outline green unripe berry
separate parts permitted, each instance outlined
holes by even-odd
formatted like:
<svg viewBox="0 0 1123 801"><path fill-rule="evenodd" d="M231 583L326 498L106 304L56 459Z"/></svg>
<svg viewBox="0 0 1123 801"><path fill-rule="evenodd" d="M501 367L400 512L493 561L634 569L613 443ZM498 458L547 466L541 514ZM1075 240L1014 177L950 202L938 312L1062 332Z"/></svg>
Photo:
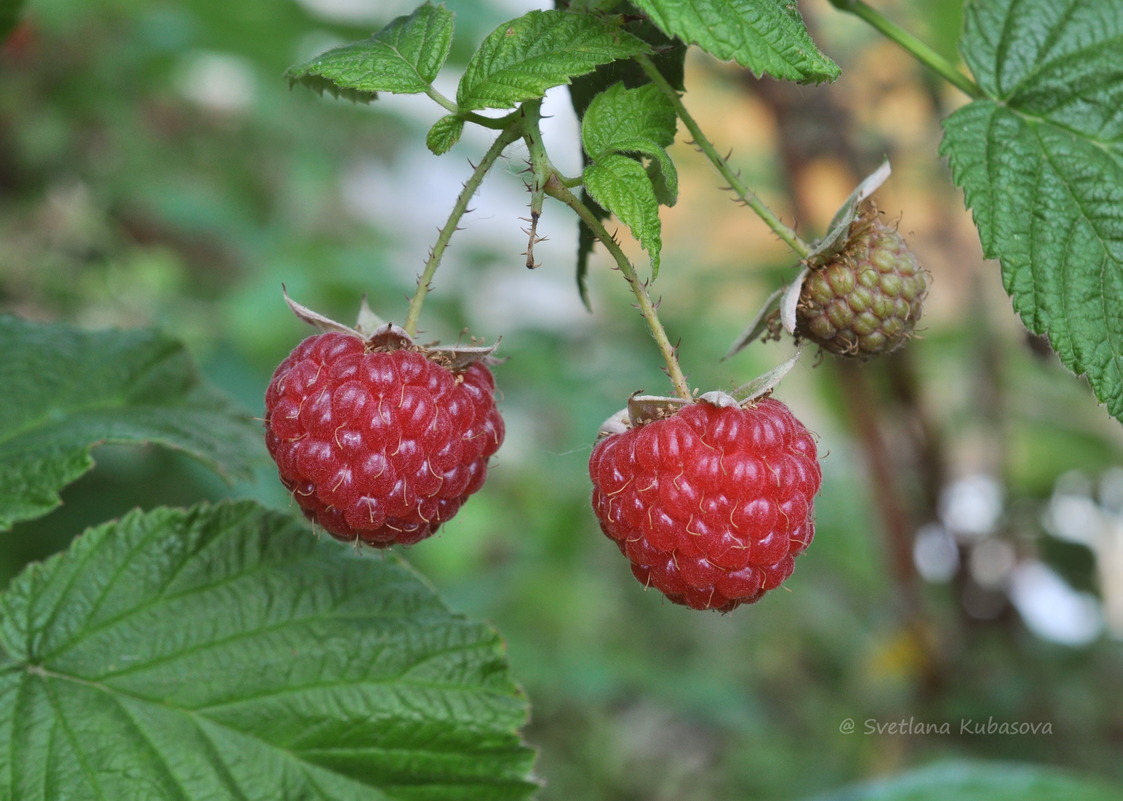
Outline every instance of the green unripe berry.
<svg viewBox="0 0 1123 801"><path fill-rule="evenodd" d="M847 243L829 262L814 267L804 280L796 312L797 334L840 356L865 360L892 351L911 337L922 312L922 305L927 289L927 273L896 229L882 222L872 204L868 204L860 217L851 224Z"/></svg>

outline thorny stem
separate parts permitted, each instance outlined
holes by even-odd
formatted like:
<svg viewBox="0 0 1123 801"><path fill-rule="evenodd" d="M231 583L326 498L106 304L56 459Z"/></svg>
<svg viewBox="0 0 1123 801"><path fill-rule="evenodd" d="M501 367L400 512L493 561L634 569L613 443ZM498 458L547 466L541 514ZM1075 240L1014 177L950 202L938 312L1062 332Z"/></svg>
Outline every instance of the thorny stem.
<svg viewBox="0 0 1123 801"><path fill-rule="evenodd" d="M592 211L584 204L558 178L552 177L545 185L546 194L560 201L572 209L604 245L615 261L631 288L636 298L639 310L666 363L668 375L678 396L688 401L693 398L679 363L676 352L657 314L656 305L652 300L645 283L640 280L633 266L619 245Z"/></svg>
<svg viewBox="0 0 1123 801"><path fill-rule="evenodd" d="M495 141L477 165L458 196L448 219L440 231L423 270L418 280L417 288L410 302L406 319L403 328L411 337L415 336L420 312L431 286L432 279L453 234L457 230L460 221L467 211L472 198L480 186L485 176L500 156L503 150L521 136L521 128L515 124L500 132Z"/></svg>
<svg viewBox="0 0 1123 801"><path fill-rule="evenodd" d="M695 144L708 159L727 182L734 194L757 214L765 224L801 258L806 258L811 252L811 246L800 238L795 231L780 220L744 183L725 158L721 156L683 104L679 94L663 76L648 57L641 55L635 58L645 73L670 101L689 132Z"/></svg>
<svg viewBox="0 0 1123 801"><path fill-rule="evenodd" d="M919 61L972 98L980 98L984 96L983 90L969 77L965 75L929 46L884 16L862 0L830 0L831 4L839 10L853 14L866 22L894 42Z"/></svg>
<svg viewBox="0 0 1123 801"><path fill-rule="evenodd" d="M531 194L529 228L523 230L528 234L529 240L526 255L526 265L530 270L539 266L534 259L534 246L543 239L537 235L537 227L542 211L546 184L552 175L556 174L546 152L539 126L541 106L541 100L522 104L525 114L523 139L528 149L531 180L527 187Z"/></svg>

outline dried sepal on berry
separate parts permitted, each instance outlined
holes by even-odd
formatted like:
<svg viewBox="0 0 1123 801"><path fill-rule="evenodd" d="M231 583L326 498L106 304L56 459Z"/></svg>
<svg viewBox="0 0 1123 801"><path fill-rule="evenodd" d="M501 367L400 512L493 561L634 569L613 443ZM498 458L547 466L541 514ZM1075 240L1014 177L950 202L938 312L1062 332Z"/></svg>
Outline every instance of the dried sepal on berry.
<svg viewBox="0 0 1123 801"><path fill-rule="evenodd" d="M635 427L671 416L693 401L671 396L658 396L636 393L629 400L627 406L607 418L598 431L598 438L624 432ZM783 378L789 373L801 357L804 348L800 344L787 360L776 367L729 392L714 390L699 395L696 400L707 402L720 407L741 407L770 395Z"/></svg>
<svg viewBox="0 0 1123 801"><path fill-rule="evenodd" d="M442 346L438 344L418 345L405 329L395 324L386 322L370 309L366 296L362 297L356 326L348 326L319 313L293 300L287 293L287 289L282 285L284 300L297 318L325 333L340 333L354 336L364 340L370 350L416 349L454 371L463 370L479 360L491 366L500 361L493 356L498 347L498 342L490 345L466 345Z"/></svg>

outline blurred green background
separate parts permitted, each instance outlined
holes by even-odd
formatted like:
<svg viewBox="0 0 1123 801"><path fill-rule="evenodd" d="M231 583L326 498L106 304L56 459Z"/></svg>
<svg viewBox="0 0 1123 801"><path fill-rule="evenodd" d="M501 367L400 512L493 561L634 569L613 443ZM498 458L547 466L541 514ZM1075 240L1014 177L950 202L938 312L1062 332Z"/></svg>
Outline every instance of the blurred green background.
<svg viewBox="0 0 1123 801"><path fill-rule="evenodd" d="M694 55L687 62L687 104L752 187L806 238L815 238L857 181L889 155L895 175L877 197L934 276L922 334L904 353L857 369L806 357L777 392L820 437L824 473L816 540L784 590L726 616L696 614L641 589L588 511L586 462L597 426L635 390L668 390L654 349L619 277L598 252L591 280L592 313L581 307L574 280L575 220L559 205L546 206L535 272L525 270L523 157L515 148L489 179L443 265L421 323L431 338L502 337L498 382L509 433L486 486L438 536L406 554L456 610L495 622L534 707L526 738L541 749L542 799L788 799L950 757L1030 760L1123 779L1123 434L1087 389L1018 324L938 155L939 119L963 101L871 31L819 0L801 5L817 40L845 73L829 88L782 85ZM339 320L353 316L363 293L384 317L400 321L424 258L487 137L471 132L442 159L424 150L424 131L444 113L428 99L385 96L368 108L287 88L283 69L336 44L364 37L414 4L365 0L277 0L268 4L189 0L33 0L0 51L0 311L97 327L156 325L187 341L210 379L257 414L271 370L307 331L285 308L280 290ZM786 345L755 346L725 362L720 357L766 297L792 274L792 258L749 211L734 204L702 157L681 138L671 151L683 174L680 203L664 213L664 267L654 291L694 387L730 389L786 359ZM290 506L263 451L258 481L227 488L187 459L159 450L101 447L96 470L66 491L62 509L0 537L0 586L29 562L62 549L81 529L132 509L235 495ZM460 68L485 33L534 3L449 1L457 24L453 56L439 84L451 96ZM884 2L878 6L954 59L961 4ZM563 170L579 171L574 119L563 90L547 99L549 152ZM1050 734L1004 735L960 729L990 722L1049 724ZM916 733L948 722L949 734Z"/></svg>

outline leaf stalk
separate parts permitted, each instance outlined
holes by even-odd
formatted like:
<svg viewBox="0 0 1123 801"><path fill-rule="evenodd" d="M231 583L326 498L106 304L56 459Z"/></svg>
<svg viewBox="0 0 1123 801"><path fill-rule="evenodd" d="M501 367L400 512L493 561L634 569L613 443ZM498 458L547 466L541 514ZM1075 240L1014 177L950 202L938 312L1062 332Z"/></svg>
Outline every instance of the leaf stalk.
<svg viewBox="0 0 1123 801"><path fill-rule="evenodd" d="M653 83L663 92L673 105L677 114L688 130L694 142L728 184L738 199L750 207L770 229L801 258L805 258L811 251L810 245L800 238L795 231L780 220L747 186L729 164L726 158L720 155L713 144L701 129L684 105L678 92L663 76L653 62L646 56L641 55L634 58Z"/></svg>
<svg viewBox="0 0 1123 801"><path fill-rule="evenodd" d="M862 0L830 0L831 4L839 10L857 16L894 42L921 63L934 71L950 83L973 99L983 98L986 94L972 79L959 70L928 45L889 19Z"/></svg>

